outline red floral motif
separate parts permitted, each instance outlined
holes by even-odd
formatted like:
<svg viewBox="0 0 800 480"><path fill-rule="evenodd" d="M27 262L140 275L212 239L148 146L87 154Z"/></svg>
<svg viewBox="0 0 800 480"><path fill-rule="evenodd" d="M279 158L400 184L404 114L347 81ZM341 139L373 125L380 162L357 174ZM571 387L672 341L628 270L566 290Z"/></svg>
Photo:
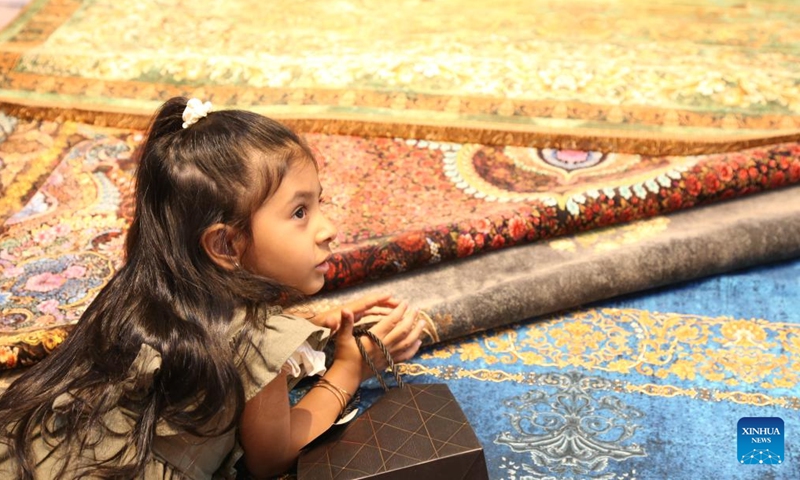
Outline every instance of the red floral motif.
<svg viewBox="0 0 800 480"><path fill-rule="evenodd" d="M727 183L732 179L734 175L734 171L733 166L727 163L722 163L717 165L715 169L719 176L719 181Z"/></svg>
<svg viewBox="0 0 800 480"><path fill-rule="evenodd" d="M789 167L789 178L791 182L795 182L800 181L800 160L795 160Z"/></svg>
<svg viewBox="0 0 800 480"><path fill-rule="evenodd" d="M685 184L687 192L692 196L697 196L702 190L702 185L695 176L689 176L685 178Z"/></svg>
<svg viewBox="0 0 800 480"><path fill-rule="evenodd" d="M476 245L474 239L469 235L462 234L458 236L457 243L457 257L463 257L471 255L474 251Z"/></svg>
<svg viewBox="0 0 800 480"><path fill-rule="evenodd" d="M505 244L505 240L503 236L501 235L495 235L493 239L492 238L491 246L493 249L497 249L502 248Z"/></svg>
<svg viewBox="0 0 800 480"><path fill-rule="evenodd" d="M424 234L418 232L409 232L411 233L402 234L398 237L396 241L399 246L404 250L409 251L417 251L422 249L427 243Z"/></svg>
<svg viewBox="0 0 800 480"><path fill-rule="evenodd" d="M773 174L770 181L770 187L775 188L782 186L786 183L786 177L784 172L778 171Z"/></svg>
<svg viewBox="0 0 800 480"><path fill-rule="evenodd" d="M667 205L670 210L675 210L679 209L682 205L683 201L683 195L679 192L675 192L670 194L668 198Z"/></svg>
<svg viewBox="0 0 800 480"><path fill-rule="evenodd" d="M635 212L631 207L626 207L617 213L617 219L621 222L627 222L632 220L636 218ZM605 223L609 224L610 222Z"/></svg>
<svg viewBox="0 0 800 480"><path fill-rule="evenodd" d="M704 177L703 181L706 193L712 194L716 192L720 189L721 183L719 177L713 172L708 172Z"/></svg>
<svg viewBox="0 0 800 480"><path fill-rule="evenodd" d="M611 209L605 209L600 217L600 226L607 226L615 223L615 216L616 212Z"/></svg>
<svg viewBox="0 0 800 480"><path fill-rule="evenodd" d="M510 234L512 238L516 241L518 241L525 237L527 230L527 226L524 220L518 217L514 217L509 221L508 228Z"/></svg>
<svg viewBox="0 0 800 480"><path fill-rule="evenodd" d="M477 232L483 234L487 234L491 232L492 228L492 223L488 219L482 218L481 219L473 220L471 223L471 227Z"/></svg>

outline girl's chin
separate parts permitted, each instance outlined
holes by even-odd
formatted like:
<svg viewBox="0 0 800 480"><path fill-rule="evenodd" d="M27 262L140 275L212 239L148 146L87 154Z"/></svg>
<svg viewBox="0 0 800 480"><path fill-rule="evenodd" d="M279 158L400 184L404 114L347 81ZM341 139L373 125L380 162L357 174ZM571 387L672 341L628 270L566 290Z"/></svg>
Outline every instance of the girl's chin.
<svg viewBox="0 0 800 480"><path fill-rule="evenodd" d="M317 282L313 282L313 284L308 284L303 286L303 288L298 288L302 293L309 296L318 293L323 287L325 282L324 277Z"/></svg>

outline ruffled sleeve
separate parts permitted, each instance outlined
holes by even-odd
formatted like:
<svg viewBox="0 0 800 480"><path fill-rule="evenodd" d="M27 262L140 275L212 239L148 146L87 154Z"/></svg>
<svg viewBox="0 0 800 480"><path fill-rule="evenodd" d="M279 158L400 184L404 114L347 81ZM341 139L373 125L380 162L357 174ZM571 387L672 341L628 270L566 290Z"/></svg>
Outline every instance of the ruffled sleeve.
<svg viewBox="0 0 800 480"><path fill-rule="evenodd" d="M298 348L287 361L285 365L288 370L288 374L296 379L300 379L306 376L310 376L323 375L327 370L325 363L326 359L325 353L321 351L313 349L307 341L298 347Z"/></svg>
<svg viewBox="0 0 800 480"><path fill-rule="evenodd" d="M279 375L285 363L294 368L292 373L295 378L291 383L290 387L304 376L318 374L324 371L324 356L321 352L329 338L330 331L326 328L317 326L306 319L273 310L249 329L245 329L246 334L238 343L236 350L240 364L239 368L243 383L246 401L251 399L266 385ZM244 326L244 314L242 311L234 320L233 327Z"/></svg>

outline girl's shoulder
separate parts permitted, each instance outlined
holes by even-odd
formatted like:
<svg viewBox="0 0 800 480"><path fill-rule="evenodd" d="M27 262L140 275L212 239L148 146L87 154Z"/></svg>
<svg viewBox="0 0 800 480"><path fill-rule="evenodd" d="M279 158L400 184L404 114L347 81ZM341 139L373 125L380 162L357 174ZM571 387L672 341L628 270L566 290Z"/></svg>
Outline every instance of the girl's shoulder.
<svg viewBox="0 0 800 480"><path fill-rule="evenodd" d="M278 375L286 362L305 342L314 350L322 351L329 338L330 331L326 328L318 326L304 318L287 313L278 307L267 307L254 318L247 318L245 311L237 311L232 323L234 350L239 362L239 367L245 390L245 399L250 399Z"/></svg>
<svg viewBox="0 0 800 480"><path fill-rule="evenodd" d="M278 306L265 306L258 309L249 318L244 308L240 308L235 311L229 327L230 337L232 341L248 332L253 337L261 337L273 340L279 339L291 343L295 342L291 339L300 338L299 344L310 338L316 342L327 341L330 331L326 328L315 325L306 318L287 312Z"/></svg>

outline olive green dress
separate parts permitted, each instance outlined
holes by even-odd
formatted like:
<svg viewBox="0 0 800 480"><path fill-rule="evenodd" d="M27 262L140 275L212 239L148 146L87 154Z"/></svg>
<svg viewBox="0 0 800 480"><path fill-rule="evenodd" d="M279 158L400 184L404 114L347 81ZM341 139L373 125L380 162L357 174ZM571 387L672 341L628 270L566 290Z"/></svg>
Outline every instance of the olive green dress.
<svg viewBox="0 0 800 480"><path fill-rule="evenodd" d="M227 479L236 477L234 465L243 453L237 439L237 430L215 437L198 437L176 430L163 421L158 423L151 456L144 473L144 479ZM250 341L238 347L239 351L231 353L244 357L240 369L246 400L250 399L279 374L283 365L305 341L315 350L321 350L328 339L329 331L302 318L271 310L272 314L251 329ZM82 450L81 457L93 461L107 459L124 450L131 441L130 434L140 414L118 406L104 415L105 437L102 443ZM154 376L161 364L161 354L144 343L131 366L127 377L117 390L118 396L135 397L137 392L147 392L152 386ZM45 441L40 434L32 439L31 447L37 462L37 479L48 479L57 473L61 464L59 453L64 451L65 445ZM6 445L0 444L0 479L13 478L15 467L9 459ZM71 395L63 394L53 402L52 408L56 413L52 421L57 423L59 417L71 403ZM232 340L244 325L244 312L235 315L229 331ZM136 449L130 449L118 463L125 464L131 461Z"/></svg>

